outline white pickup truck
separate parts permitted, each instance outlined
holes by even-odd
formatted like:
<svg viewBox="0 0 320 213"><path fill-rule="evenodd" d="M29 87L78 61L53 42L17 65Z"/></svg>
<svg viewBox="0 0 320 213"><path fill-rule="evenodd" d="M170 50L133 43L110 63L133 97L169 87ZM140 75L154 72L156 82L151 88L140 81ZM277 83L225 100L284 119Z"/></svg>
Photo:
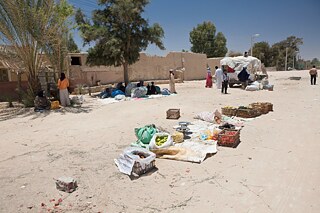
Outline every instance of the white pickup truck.
<svg viewBox="0 0 320 213"><path fill-rule="evenodd" d="M257 58L250 56L246 57L242 56L239 56L235 57L227 57L223 58L220 62L220 65L226 65L230 68L228 70L229 81L229 85L231 88L235 84L239 84L241 83L238 78L238 75L243 68L243 67L247 67L247 71L250 75L249 79L250 81L254 81L256 77L257 72L262 70L261 69L261 61ZM232 72L229 71L231 70Z"/></svg>

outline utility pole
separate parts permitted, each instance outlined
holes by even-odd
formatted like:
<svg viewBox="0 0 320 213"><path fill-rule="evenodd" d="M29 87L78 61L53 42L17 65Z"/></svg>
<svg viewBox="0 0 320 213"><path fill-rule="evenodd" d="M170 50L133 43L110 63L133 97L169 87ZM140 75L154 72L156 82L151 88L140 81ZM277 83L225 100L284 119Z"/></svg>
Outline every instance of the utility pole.
<svg viewBox="0 0 320 213"><path fill-rule="evenodd" d="M251 52L250 56L252 56L253 52L253 47L254 39L253 41L254 37L257 37L261 35L259 34L255 34L251 36Z"/></svg>
<svg viewBox="0 0 320 213"><path fill-rule="evenodd" d="M288 51L288 47L286 47L286 51L285 62L285 71L287 71L287 57Z"/></svg>

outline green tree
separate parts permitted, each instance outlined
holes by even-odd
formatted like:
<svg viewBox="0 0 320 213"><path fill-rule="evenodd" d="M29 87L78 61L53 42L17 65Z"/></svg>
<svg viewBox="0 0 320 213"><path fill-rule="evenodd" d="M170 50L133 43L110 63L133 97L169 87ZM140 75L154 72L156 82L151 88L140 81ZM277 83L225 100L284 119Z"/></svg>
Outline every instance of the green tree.
<svg viewBox="0 0 320 213"><path fill-rule="evenodd" d="M222 32L218 32L216 35L216 28L214 24L212 22L208 21L209 22L203 22L202 24L198 24L190 33L190 41L192 46L191 47L191 51L197 53L201 53L206 54L208 58L215 57L224 57L227 52L228 51L226 47L226 39Z"/></svg>
<svg viewBox="0 0 320 213"><path fill-rule="evenodd" d="M89 49L87 63L93 65L123 66L124 70L124 79L126 85L129 81L128 66L139 60L139 53L147 48L150 43L155 45L164 50L162 39L164 36L164 32L160 25L156 23L149 27L148 21L141 16L145 7L149 2L149 0L99 0L98 5L105 7L102 9L94 10L92 14L92 22L84 16L81 10L78 10L76 14L76 20L84 40L84 45L93 41L95 42L95 46Z"/></svg>
<svg viewBox="0 0 320 213"><path fill-rule="evenodd" d="M68 52L73 53L79 53L80 51L72 36L73 35L69 35L69 38L67 44Z"/></svg>
<svg viewBox="0 0 320 213"><path fill-rule="evenodd" d="M43 48L54 69L55 72L65 72L67 68L67 55L69 51L69 44L71 36L69 32L72 27L72 21L70 21L70 17L74 14L74 10L73 6L68 3L67 0L59 0L57 4L55 4L53 8L54 12L50 23L53 30L48 31L48 36L46 36L50 39L43 40ZM41 41L41 38L37 39ZM42 35L37 35L40 36Z"/></svg>
<svg viewBox="0 0 320 213"><path fill-rule="evenodd" d="M286 50L287 48L287 60L288 68L290 64L293 64L293 61L296 56L296 52L300 51L299 50L299 46L303 44L303 40L302 38L298 38L294 36L289 36L291 37L287 37L287 39L279 42L272 45L270 58L271 58L271 66L276 66L278 71L279 70L284 70L285 66L285 62Z"/></svg>
<svg viewBox="0 0 320 213"><path fill-rule="evenodd" d="M263 64L267 67L269 67L271 64L270 58L271 54L270 45L266 42L258 42L254 44L253 49L253 56L259 58Z"/></svg>
<svg viewBox="0 0 320 213"><path fill-rule="evenodd" d="M319 67L320 66L320 62L318 58L314 58L311 60L311 64L317 67Z"/></svg>

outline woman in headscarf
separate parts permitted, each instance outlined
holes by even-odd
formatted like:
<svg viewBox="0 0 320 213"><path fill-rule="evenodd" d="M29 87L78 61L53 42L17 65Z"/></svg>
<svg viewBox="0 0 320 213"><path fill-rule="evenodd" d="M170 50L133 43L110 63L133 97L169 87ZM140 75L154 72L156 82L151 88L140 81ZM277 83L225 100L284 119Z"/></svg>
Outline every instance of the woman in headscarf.
<svg viewBox="0 0 320 213"><path fill-rule="evenodd" d="M61 73L61 76L59 80L58 81L58 86L59 90L60 100L61 105L65 107L65 106L69 106L70 104L69 94L68 89L69 85L69 81L66 77L64 73Z"/></svg>
<svg viewBox="0 0 320 213"><path fill-rule="evenodd" d="M209 66L207 69L206 85L205 87L208 88L212 88L212 76L211 71Z"/></svg>
<svg viewBox="0 0 320 213"><path fill-rule="evenodd" d="M170 69L169 72L169 80L170 92L173 93L177 93L175 89L175 83L173 69Z"/></svg>

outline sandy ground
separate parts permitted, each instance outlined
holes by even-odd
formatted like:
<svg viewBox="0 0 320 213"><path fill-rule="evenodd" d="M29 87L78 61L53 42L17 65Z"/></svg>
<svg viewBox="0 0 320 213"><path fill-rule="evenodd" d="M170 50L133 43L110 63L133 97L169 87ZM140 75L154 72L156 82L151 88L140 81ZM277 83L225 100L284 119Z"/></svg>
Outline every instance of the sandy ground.
<svg viewBox="0 0 320 213"><path fill-rule="evenodd" d="M81 109L70 109L47 113L26 113L0 122L0 212L49 212L82 212L209 212L320 212L320 156L320 117L319 113L320 87L310 85L307 70L298 72L270 72L270 82L275 85L273 92L265 91L249 92L236 88L229 89L230 94L222 95L217 89L206 89L203 81L186 82L177 86L178 95L151 100L130 101L104 105L92 100L85 103ZM241 143L236 149L219 147L217 154L207 159L202 164L156 159L157 170L146 176L133 180L119 172L114 161L126 146L135 141L134 128L152 123L171 131L173 125L177 124L177 120L166 120L166 110L170 108L180 108L182 116L178 121L192 121L194 114L203 111L212 111L226 105L245 105L259 101L266 101L274 103L274 111L246 124L241 133ZM79 189L73 193L69 194L56 190L54 178L69 176L78 179ZM62 197L62 203L54 209L52 199L57 200ZM300 81L288 80L289 76L302 76Z"/></svg>

